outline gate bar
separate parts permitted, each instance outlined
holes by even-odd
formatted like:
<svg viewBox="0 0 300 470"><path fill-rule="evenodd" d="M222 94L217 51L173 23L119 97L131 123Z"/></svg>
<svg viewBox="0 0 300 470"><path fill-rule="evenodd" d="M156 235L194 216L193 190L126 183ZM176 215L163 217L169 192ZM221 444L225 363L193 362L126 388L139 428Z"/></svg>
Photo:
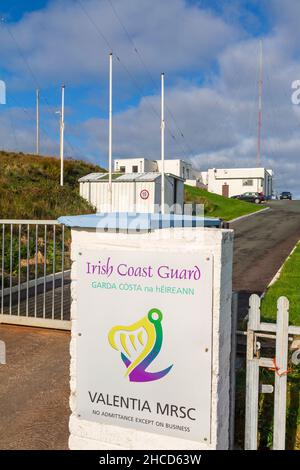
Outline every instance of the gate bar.
<svg viewBox="0 0 300 470"><path fill-rule="evenodd" d="M280 367L280 370L276 371L275 376L274 408L273 450L285 450L286 418L286 409L287 387L287 375L288 353L288 333L289 311L289 301L284 297L279 297L277 304L278 309L277 312L277 323L276 346L276 366Z"/></svg>

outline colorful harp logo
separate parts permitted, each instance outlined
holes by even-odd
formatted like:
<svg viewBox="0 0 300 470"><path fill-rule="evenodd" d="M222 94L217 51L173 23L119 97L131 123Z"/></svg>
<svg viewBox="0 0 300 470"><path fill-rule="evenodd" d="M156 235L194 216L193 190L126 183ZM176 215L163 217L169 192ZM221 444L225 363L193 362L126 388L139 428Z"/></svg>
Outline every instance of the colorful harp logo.
<svg viewBox="0 0 300 470"><path fill-rule="evenodd" d="M163 338L163 333L161 324L163 317L159 309L154 308L149 311L147 316L144 317L137 322L130 326L116 326L111 329L108 335L108 339L110 344L113 348L121 353L121 358L127 369L125 375L132 382L145 382L158 380L165 376L171 369L173 364L165 369L158 372L147 372L146 370L158 355L161 349Z"/></svg>

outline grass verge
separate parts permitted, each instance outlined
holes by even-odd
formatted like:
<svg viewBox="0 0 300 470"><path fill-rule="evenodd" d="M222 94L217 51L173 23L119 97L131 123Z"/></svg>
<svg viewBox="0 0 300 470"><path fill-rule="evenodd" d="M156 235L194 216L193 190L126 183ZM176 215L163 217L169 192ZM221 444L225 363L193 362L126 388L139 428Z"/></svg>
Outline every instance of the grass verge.
<svg viewBox="0 0 300 470"><path fill-rule="evenodd" d="M281 296L286 296L290 302L290 324L296 325L300 325L300 242L292 254L283 265L279 278L267 291L261 303L261 315L263 321L276 322L277 304L277 299ZM289 361L289 368L290 372L287 376L287 406L286 429L286 449L291 450L300 450L300 365L297 366ZM273 433L274 394L261 394L259 397L259 414L258 418L259 442L259 450L272 449ZM244 362L237 375L236 418L236 429L237 445L243 447L245 405L245 382L246 378L245 373L246 365ZM275 385L274 384L275 373L262 367L260 370L260 383ZM289 359L293 353L289 350Z"/></svg>
<svg viewBox="0 0 300 470"><path fill-rule="evenodd" d="M299 393L300 371L300 366L290 365L292 372L287 375L287 403L286 426L286 441L285 446L286 450L300 450L300 398ZM259 394L258 421L258 450L271 450L273 441L273 426L274 404L274 393L270 394ZM244 448L245 412L245 394L246 372L246 364L245 360L242 366L237 373L236 382L236 399L235 422L235 443L238 448ZM260 384L270 384L274 386L274 372L261 367L259 378Z"/></svg>
<svg viewBox="0 0 300 470"><path fill-rule="evenodd" d="M205 215L213 217L218 217L224 220L229 221L244 215L260 211L265 207L261 205L257 205L236 199L226 198L217 194L211 193L204 189L191 186L185 185L185 203L191 203L204 204Z"/></svg>
<svg viewBox="0 0 300 470"><path fill-rule="evenodd" d="M263 321L267 321L276 322L277 304L277 299L281 296L286 296L290 302L289 319L290 324L300 326L300 244L299 242L294 251L284 264L281 271L279 279L271 286L268 289L262 300L261 309Z"/></svg>

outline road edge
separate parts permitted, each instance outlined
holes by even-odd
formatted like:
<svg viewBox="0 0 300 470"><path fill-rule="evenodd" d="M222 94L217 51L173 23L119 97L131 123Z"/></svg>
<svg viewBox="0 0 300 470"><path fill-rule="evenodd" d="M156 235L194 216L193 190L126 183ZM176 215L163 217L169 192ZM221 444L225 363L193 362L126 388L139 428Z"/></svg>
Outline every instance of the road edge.
<svg viewBox="0 0 300 470"><path fill-rule="evenodd" d="M259 211L253 212L249 214L244 215L228 221L229 224L231 224L244 219L255 215L260 214L266 211L272 209L269 206Z"/></svg>
<svg viewBox="0 0 300 470"><path fill-rule="evenodd" d="M280 267L268 285L261 295L261 297L260 295L261 301L265 296L268 290L272 285L276 283L276 282L280 277L282 270L285 264L292 254L293 254L297 247L300 242L300 241L298 241L293 248Z"/></svg>
<svg viewBox="0 0 300 470"><path fill-rule="evenodd" d="M286 258L283 263L274 276L268 285L266 290L265 292L279 279L283 268L288 259L289 259L294 252L298 246L299 245L299 241L298 241L293 248L289 254Z"/></svg>

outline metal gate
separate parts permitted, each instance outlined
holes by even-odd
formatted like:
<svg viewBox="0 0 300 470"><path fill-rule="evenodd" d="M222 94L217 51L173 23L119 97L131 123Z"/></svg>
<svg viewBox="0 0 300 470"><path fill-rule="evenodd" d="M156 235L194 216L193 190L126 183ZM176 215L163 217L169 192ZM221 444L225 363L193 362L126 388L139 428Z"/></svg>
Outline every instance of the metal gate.
<svg viewBox="0 0 300 470"><path fill-rule="evenodd" d="M1 274L0 297L1 306L0 315L0 322L21 325L62 329L70 330L70 236L69 231L55 220L14 220L0 219L0 239L1 261L0 270Z"/></svg>

